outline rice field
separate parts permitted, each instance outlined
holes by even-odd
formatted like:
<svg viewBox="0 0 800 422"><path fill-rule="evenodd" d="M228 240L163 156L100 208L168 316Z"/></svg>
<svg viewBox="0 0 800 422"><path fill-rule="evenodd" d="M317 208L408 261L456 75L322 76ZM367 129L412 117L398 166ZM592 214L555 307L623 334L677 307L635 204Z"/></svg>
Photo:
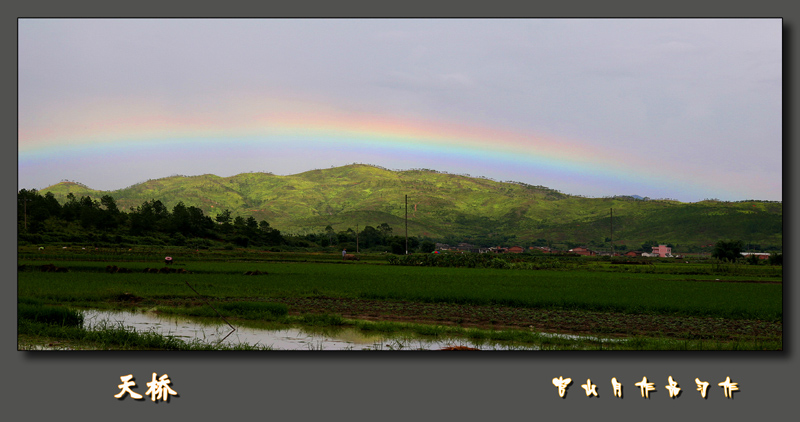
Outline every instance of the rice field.
<svg viewBox="0 0 800 422"><path fill-rule="evenodd" d="M283 318L294 315L330 315L417 323L423 326L452 325L493 330L527 329L648 338L647 347L653 347L651 339L669 344L675 341L755 342L759 351L766 341L771 349L782 349L782 277L777 276L774 268L765 267L762 273L750 269L742 275L693 270L691 274L670 269L671 264L663 264L648 272L617 270L606 264L554 270L435 267L390 265L379 255L359 262L341 262L331 257L299 254L270 261L261 257L246 259L184 259L168 273L154 271L164 268L163 257L125 260L51 259L20 258L18 276L19 300L35 300L50 304L96 307L157 307L167 312L179 309L192 313L212 302L229 315L244 319ZM46 264L66 268L67 272L43 272L41 266ZM254 304L270 303L276 307L267 313Z"/></svg>

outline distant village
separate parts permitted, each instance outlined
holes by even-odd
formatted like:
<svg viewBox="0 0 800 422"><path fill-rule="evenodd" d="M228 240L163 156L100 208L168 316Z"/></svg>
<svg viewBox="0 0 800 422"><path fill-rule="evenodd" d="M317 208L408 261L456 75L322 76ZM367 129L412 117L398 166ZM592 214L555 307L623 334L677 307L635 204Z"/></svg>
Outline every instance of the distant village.
<svg viewBox="0 0 800 422"><path fill-rule="evenodd" d="M617 256L642 257L682 258L682 255L672 255L672 248L666 245L653 246L651 252L635 251L629 251L625 253L613 253L606 251L597 251L589 249L585 247L578 247L567 250L558 250L543 246L531 246L527 249L532 252L551 254L572 254L586 256ZM443 251L481 253L524 253L525 249L519 246L503 247L477 247L474 245L466 243L461 243L456 246L442 243L435 243L435 251ZM741 255L745 257L752 255L756 256L760 259L769 259L770 253L756 253L742 252Z"/></svg>
<svg viewBox="0 0 800 422"><path fill-rule="evenodd" d="M466 243L461 243L456 246L452 246L444 243L436 243L435 247L437 251L450 251L461 252L484 253L524 253L525 249L519 246L503 247L477 247L474 245ZM567 250L558 250L543 246L532 246L527 249L532 252L552 254L573 254L587 256L611 256L612 252L597 251L589 249L585 247L578 247ZM652 257L681 257L672 255L671 247L665 245L653 246L651 252L634 251L630 251L624 254L614 253L613 256Z"/></svg>

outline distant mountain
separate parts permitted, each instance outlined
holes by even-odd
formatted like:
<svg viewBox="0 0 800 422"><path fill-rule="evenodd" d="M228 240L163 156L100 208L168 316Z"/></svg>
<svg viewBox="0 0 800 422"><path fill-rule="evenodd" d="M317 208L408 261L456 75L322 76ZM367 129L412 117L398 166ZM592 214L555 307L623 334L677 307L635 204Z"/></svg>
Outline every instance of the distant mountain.
<svg viewBox="0 0 800 422"><path fill-rule="evenodd" d="M565 194L546 187L445 173L426 169L393 171L370 165L355 164L285 176L266 173L245 173L230 177L210 175L166 177L111 191L98 191L76 183L64 182L42 189L41 193L51 192L63 203L69 193L98 199L104 195L111 195L122 210L134 208L151 199L159 199L170 209L179 202L202 209L206 215L214 216L228 208L236 215L255 217L286 233L300 234L322 232L328 224L338 231L388 223L397 235L405 232L406 194L408 198L408 235L458 239L480 243L517 241L521 243L541 239L557 242L607 244L612 236L610 214L613 207L613 237L615 245L628 244L633 250L644 241L655 241L663 243L703 245L722 239L738 239L751 243L778 245L782 243L782 203L753 201L739 202L704 201L696 203L647 199L637 195L608 198L588 198Z"/></svg>

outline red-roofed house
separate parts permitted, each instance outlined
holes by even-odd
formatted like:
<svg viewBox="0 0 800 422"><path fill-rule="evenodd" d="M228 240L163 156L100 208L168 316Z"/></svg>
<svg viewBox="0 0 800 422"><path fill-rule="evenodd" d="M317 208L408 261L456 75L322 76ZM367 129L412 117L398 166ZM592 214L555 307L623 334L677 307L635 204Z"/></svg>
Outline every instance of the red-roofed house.
<svg viewBox="0 0 800 422"><path fill-rule="evenodd" d="M588 256L596 255L596 252L590 250L584 247L575 247L577 248L570 249L569 252L581 255Z"/></svg>

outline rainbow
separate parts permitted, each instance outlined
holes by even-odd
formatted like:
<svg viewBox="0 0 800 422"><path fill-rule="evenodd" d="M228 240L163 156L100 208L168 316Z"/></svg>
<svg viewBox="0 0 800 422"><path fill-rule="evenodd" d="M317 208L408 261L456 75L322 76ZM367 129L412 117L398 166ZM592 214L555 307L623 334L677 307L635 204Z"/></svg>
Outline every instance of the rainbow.
<svg viewBox="0 0 800 422"><path fill-rule="evenodd" d="M347 112L323 105L276 100L242 100L222 105L185 111L152 101L126 99L126 102L87 102L50 115L47 125L27 124L21 118L18 135L18 161L20 174L72 162L85 166L112 157L124 157L127 165L134 166L156 151L171 155L171 161L160 164L189 168L188 160L198 164L221 160L241 160L242 165L253 165L254 157L276 160L298 160L299 171L354 162L377 164L389 168L427 168L543 185L571 193L580 193L558 187L602 185L617 193L679 192L698 199L703 197L740 196L747 186L729 189L718 176L693 169L679 169L670 173L656 171L652 159L596 146L584 141L567 139L552 135L527 133L459 122L436 121L413 117ZM213 173L215 169L195 170L195 174ZM238 173L255 170L242 167ZM162 177L144 174L139 177Z"/></svg>

